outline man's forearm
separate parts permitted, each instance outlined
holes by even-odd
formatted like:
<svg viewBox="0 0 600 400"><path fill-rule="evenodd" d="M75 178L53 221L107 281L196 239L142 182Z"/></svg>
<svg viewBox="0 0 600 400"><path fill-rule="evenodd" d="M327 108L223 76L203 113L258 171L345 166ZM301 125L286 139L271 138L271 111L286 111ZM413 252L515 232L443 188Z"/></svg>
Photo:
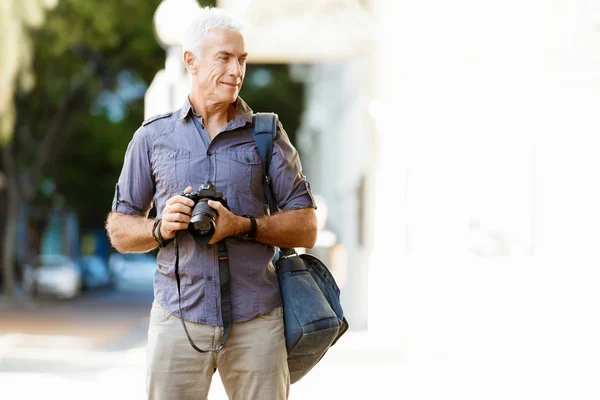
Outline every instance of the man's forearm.
<svg viewBox="0 0 600 400"><path fill-rule="evenodd" d="M317 223L314 209L309 208L298 210L284 211L271 216L257 219L257 231L255 240L259 242L273 246L288 248L299 247L310 248L314 247L317 233Z"/></svg>
<svg viewBox="0 0 600 400"><path fill-rule="evenodd" d="M107 218L106 227L111 243L120 253L146 253L156 248L158 244L154 239L152 235L152 231L154 220L139 216L133 216L115 212L111 212Z"/></svg>
<svg viewBox="0 0 600 400"><path fill-rule="evenodd" d="M257 219L257 229L255 240L272 246L288 248L298 247L313 248L315 243L317 232L317 224L314 209L309 208L300 210L284 211L271 216ZM106 227L112 245L121 253L144 253L155 249L158 245L152 235L154 220L139 216L133 216L115 212L111 212L107 218ZM241 230L235 234L241 234L250 226L245 218Z"/></svg>

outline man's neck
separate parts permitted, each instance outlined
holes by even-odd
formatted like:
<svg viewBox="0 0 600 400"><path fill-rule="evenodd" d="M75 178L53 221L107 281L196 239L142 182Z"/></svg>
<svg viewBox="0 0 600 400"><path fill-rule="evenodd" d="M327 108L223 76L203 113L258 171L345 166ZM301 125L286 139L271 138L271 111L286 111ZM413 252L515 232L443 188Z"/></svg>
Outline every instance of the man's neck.
<svg viewBox="0 0 600 400"><path fill-rule="evenodd" d="M226 103L220 103L210 102L209 100L203 99L191 93L189 99L195 114L201 116L204 125L227 125L227 123L235 117L235 108L232 104Z"/></svg>

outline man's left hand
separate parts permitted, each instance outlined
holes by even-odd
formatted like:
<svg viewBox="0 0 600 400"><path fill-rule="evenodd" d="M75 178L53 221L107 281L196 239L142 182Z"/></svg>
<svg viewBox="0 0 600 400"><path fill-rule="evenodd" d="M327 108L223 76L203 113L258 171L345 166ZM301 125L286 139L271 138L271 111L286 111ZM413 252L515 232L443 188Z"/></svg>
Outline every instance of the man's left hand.
<svg viewBox="0 0 600 400"><path fill-rule="evenodd" d="M236 216L219 202L217 201L209 200L207 204L218 212L218 216L215 222L215 232L209 244L213 244L217 243L223 239L238 234L239 227L239 223Z"/></svg>

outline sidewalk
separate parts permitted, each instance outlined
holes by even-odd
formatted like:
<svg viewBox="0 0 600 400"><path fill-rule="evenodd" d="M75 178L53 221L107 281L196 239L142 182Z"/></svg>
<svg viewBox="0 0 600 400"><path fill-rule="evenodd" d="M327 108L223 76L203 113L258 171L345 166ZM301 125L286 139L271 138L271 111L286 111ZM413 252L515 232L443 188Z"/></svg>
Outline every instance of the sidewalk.
<svg viewBox="0 0 600 400"><path fill-rule="evenodd" d="M102 351L86 349L86 342L64 337L45 343L47 348L31 347L41 341L40 337L24 335L0 336L0 386L3 399L34 399L45 398L51 393L62 400L97 399L116 399L145 400L144 371L144 349L141 342L134 349L118 351ZM397 378L395 363L399 362L399 355L380 350L369 351L366 334L350 332L326 356L305 378L292 386L290 400L331 398L348 399L395 398L392 394L392 386ZM209 400L227 400L226 396L218 375L214 375ZM375 392L387 395L381 397L373 396Z"/></svg>
<svg viewBox="0 0 600 400"><path fill-rule="evenodd" d="M554 260L560 267L553 267L551 262L524 260L492 260L484 265L461 260L450 267L441 260L403 260L396 274L371 275L370 315L374 317L369 323L370 332L347 332L310 373L291 388L290 400L337 399L468 400L544 400L557 399L596 400L600 398L600 339L600 323L596 317L600 300L600 264L577 260ZM100 299L51 310L41 310L28 317L0 310L0 398L21 400L45 398L76 399L145 399L144 373L146 332L150 299L128 299L122 303ZM215 374L209 400L226 400L223 389ZM568 274L561 265L569 265Z"/></svg>
<svg viewBox="0 0 600 400"><path fill-rule="evenodd" d="M70 303L64 302L27 310L0 310L0 398L24 400L51 397L63 400L96 399L145 399L145 347L148 322L149 300L138 300L133 304L129 298L122 304L111 298L94 297ZM392 390L397 380L401 356L398 351L379 347L370 342L367 332L347 332L308 375L292 386L290 400L331 398L348 399L395 398ZM227 400L217 372L214 377L209 400ZM373 395L374 391L390 394L381 397Z"/></svg>

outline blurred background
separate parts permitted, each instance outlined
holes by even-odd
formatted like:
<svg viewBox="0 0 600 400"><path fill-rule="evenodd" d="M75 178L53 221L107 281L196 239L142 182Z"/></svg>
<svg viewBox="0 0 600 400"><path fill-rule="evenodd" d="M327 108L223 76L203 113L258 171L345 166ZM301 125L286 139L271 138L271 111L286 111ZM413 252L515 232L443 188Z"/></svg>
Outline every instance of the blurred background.
<svg viewBox="0 0 600 400"><path fill-rule="evenodd" d="M299 152L319 205L320 233L314 252L327 262L342 290L342 301L351 329L310 373L292 388L290 398L489 399L600 399L599 303L600 149L600 0L591 0L247 0L0 0L0 395L1 399L72 398L145 398L144 352L155 265L154 254L120 255L110 247L104 228L127 144L145 117L179 108L189 88L179 45L180 30L199 5L221 6L250 25L246 37L250 59L241 96L256 111L276 111ZM216 374L209 399L226 399Z"/></svg>

